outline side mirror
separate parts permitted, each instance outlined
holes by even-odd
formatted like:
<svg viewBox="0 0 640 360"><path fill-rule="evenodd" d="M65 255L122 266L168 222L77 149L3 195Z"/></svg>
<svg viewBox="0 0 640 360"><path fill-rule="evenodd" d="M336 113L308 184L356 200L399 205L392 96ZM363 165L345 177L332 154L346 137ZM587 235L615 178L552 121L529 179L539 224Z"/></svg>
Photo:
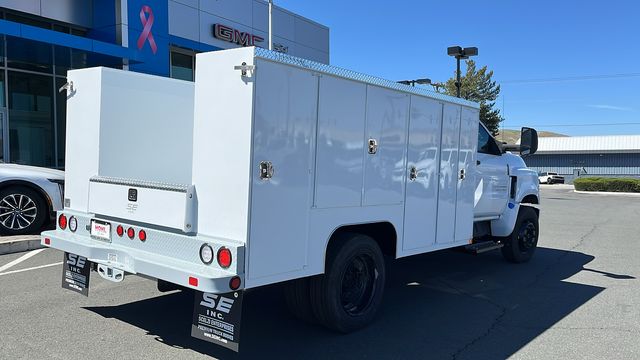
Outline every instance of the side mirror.
<svg viewBox="0 0 640 360"><path fill-rule="evenodd" d="M538 135L536 130L532 128L524 127L521 129L520 152L521 156L526 156L534 154L538 148Z"/></svg>

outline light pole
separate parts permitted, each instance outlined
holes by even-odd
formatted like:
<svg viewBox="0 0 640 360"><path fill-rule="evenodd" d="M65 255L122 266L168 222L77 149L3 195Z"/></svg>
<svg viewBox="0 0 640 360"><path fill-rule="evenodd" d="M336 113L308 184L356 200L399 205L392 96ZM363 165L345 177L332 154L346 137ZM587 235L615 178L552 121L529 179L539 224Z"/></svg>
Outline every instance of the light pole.
<svg viewBox="0 0 640 360"><path fill-rule="evenodd" d="M268 3L268 13L269 19L268 24L269 30L268 28L269 36L269 50L273 50L273 46L272 17L273 4L273 0L269 0Z"/></svg>
<svg viewBox="0 0 640 360"><path fill-rule="evenodd" d="M467 59L472 56L478 56L478 51L477 47L471 47L463 48L459 46L454 46L452 47L448 47L447 51L448 55L456 58L457 64L456 80L455 84L457 89L457 95L458 99L461 95L460 92L461 92L460 69L460 59Z"/></svg>
<svg viewBox="0 0 640 360"><path fill-rule="evenodd" d="M425 78L421 79L409 80L398 81L398 83L414 86L417 84L422 84L426 85L431 84L431 79Z"/></svg>

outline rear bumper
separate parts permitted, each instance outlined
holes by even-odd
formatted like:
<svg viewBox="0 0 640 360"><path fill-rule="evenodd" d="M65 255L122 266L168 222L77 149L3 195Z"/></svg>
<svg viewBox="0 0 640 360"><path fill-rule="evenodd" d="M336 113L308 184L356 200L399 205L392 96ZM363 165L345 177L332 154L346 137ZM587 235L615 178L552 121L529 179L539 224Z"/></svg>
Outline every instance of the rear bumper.
<svg viewBox="0 0 640 360"><path fill-rule="evenodd" d="M185 287L208 293L225 293L230 291L229 282L234 276L240 276L242 283L241 289L244 285L244 277L240 274L200 265L194 265L188 262L117 245L117 244L102 242L89 237L58 230L42 232L41 239L42 245L82 256L93 262L134 274L138 274L167 281ZM189 278L197 278L197 286L190 285Z"/></svg>

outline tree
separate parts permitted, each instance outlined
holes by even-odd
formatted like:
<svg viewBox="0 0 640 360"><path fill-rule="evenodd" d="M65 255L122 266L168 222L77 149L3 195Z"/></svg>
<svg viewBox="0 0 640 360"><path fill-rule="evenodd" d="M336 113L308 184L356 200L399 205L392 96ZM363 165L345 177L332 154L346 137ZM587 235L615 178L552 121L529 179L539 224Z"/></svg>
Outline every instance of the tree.
<svg viewBox="0 0 640 360"><path fill-rule="evenodd" d="M477 70L474 60L466 60L466 73L461 78L461 97L467 100L480 103L480 119L494 136L498 133L500 123L504 120L500 114L500 110L495 108L495 102L500 92L500 86L492 79L493 71L487 71L487 65ZM445 83L445 92L449 95L456 96L457 90L455 85L456 79L455 75Z"/></svg>

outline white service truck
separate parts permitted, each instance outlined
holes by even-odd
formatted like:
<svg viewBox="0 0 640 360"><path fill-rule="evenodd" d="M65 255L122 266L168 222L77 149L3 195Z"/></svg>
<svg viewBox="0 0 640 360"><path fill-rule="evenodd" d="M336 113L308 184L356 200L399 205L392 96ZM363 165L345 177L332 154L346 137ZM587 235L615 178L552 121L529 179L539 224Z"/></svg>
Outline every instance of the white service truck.
<svg viewBox="0 0 640 360"><path fill-rule="evenodd" d="M87 294L90 263L101 277L120 283L128 273L157 279L159 289L186 288L196 290L192 335L237 350L242 291L286 280L286 301L296 315L345 333L370 324L381 305L385 280L384 255L396 258L462 246L475 253L501 248L505 258L513 263L529 261L538 243L539 188L537 175L514 152L535 153L538 137L534 129L523 128L521 145L499 144L479 122L479 104L258 48L243 48L198 54L195 83L105 68L75 70L68 72L67 97L66 180L64 209L58 213L57 229L42 233L42 244L65 251L63 286Z"/></svg>

